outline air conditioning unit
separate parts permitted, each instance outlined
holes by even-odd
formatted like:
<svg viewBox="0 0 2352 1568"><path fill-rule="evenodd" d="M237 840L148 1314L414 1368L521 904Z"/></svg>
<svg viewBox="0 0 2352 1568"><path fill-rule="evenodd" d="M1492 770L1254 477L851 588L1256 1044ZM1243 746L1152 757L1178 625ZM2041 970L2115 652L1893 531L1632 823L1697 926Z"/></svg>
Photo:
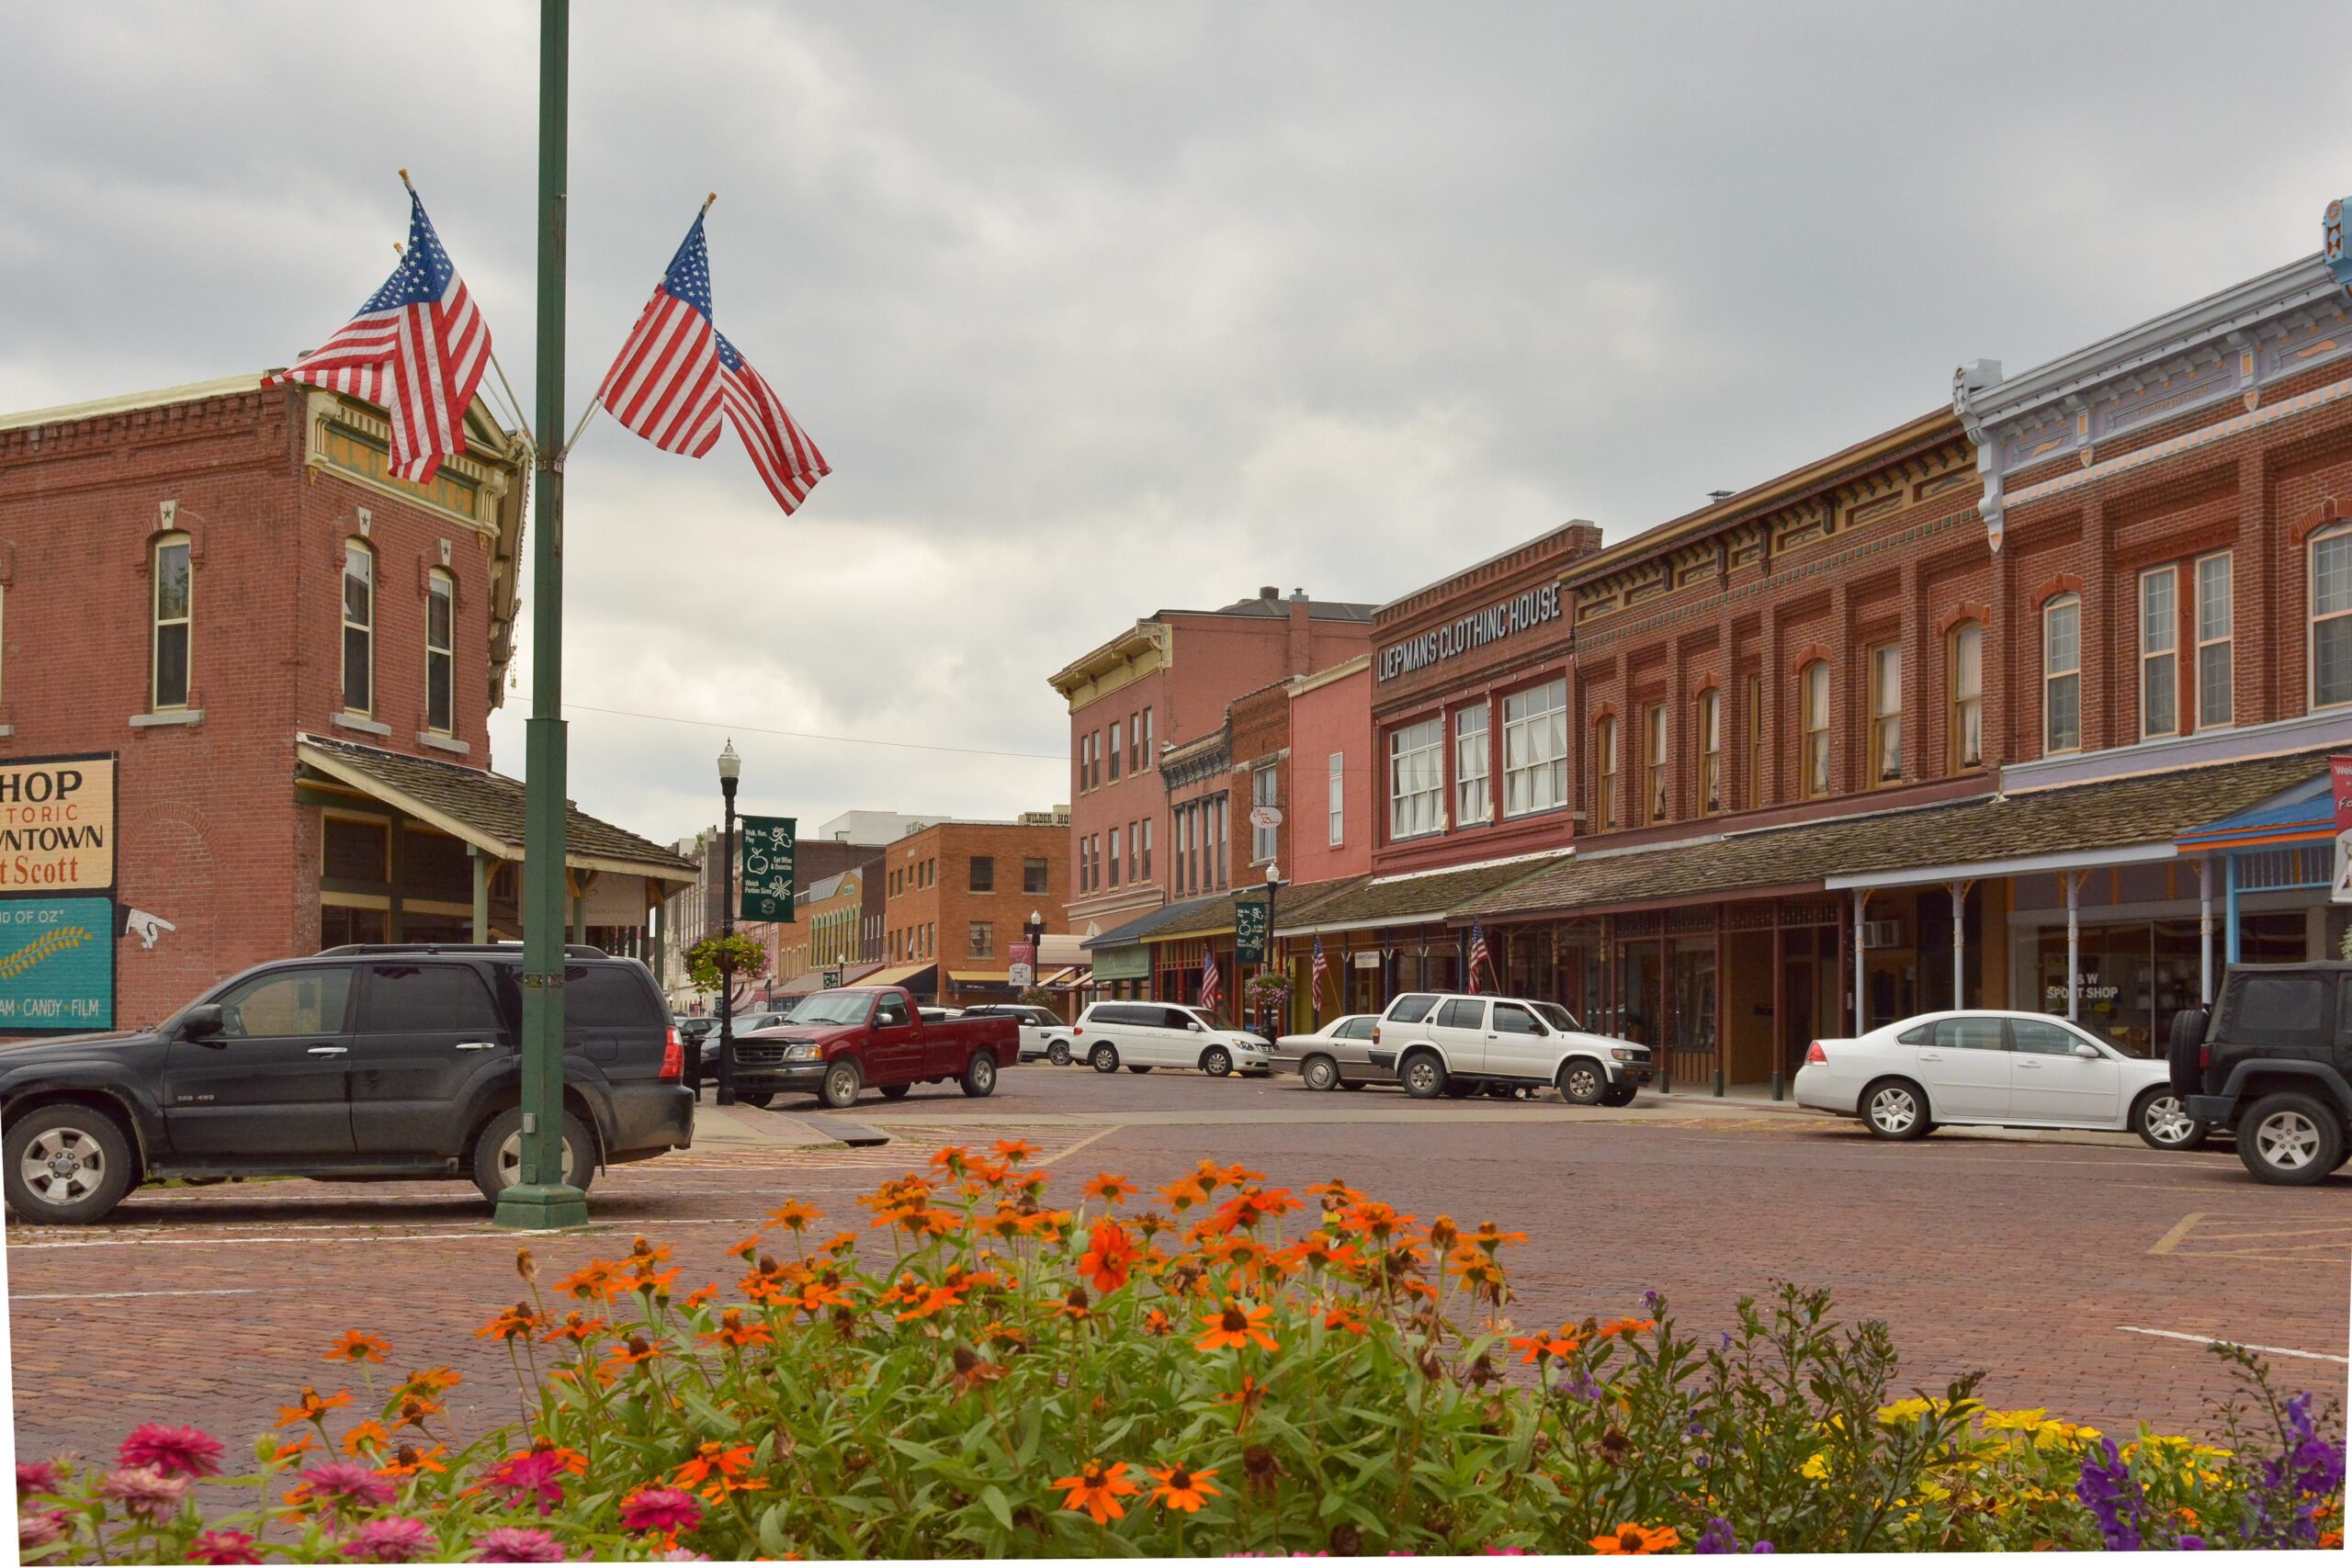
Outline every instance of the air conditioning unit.
<svg viewBox="0 0 2352 1568"><path fill-rule="evenodd" d="M1862 937L1861 945L1865 950L1899 948L1905 945L1903 925L1899 918L1864 921L1861 930Z"/></svg>

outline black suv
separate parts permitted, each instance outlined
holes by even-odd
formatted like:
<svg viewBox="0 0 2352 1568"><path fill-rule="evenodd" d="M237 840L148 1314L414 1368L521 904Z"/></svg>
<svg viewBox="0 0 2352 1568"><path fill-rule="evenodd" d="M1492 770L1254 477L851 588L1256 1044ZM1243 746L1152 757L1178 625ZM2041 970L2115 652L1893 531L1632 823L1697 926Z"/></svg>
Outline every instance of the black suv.
<svg viewBox="0 0 2352 1568"><path fill-rule="evenodd" d="M2352 962L2232 967L2211 1009L2184 1009L2173 1020L2169 1056L2172 1087L2182 1095L2190 1119L2233 1129L2241 1160L2256 1179L2270 1184L2308 1185L2319 1182L2352 1157Z"/></svg>
<svg viewBox="0 0 2352 1568"><path fill-rule="evenodd" d="M380 945L340 946L311 957L262 964L223 982L152 1031L28 1042L0 1047L0 1178L8 1209L24 1221L55 1224L96 1222L143 1180L274 1175L333 1179L469 1179L492 1200L519 1178L520 945ZM683 1083L684 1052L664 998L643 964L575 945L566 949L564 1176L584 1190L597 1167L650 1157L691 1144L694 1095Z"/></svg>

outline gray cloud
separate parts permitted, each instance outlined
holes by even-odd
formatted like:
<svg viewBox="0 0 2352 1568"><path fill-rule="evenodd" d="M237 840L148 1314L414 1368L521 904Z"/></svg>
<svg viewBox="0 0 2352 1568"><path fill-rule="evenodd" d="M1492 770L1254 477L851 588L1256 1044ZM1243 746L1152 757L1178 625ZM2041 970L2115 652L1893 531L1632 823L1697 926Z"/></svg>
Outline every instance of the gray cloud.
<svg viewBox="0 0 2352 1568"><path fill-rule="evenodd" d="M1140 612L1229 601L1265 581L1377 601L1572 515L1623 536L1937 405L1959 360L2031 363L2316 247L2319 208L2344 185L2333 106L2351 20L2335 6L1863 6L664 5L582 0L574 26L570 404L583 402L707 188L718 318L823 444L837 470L796 519L778 518L731 438L700 465L662 456L607 423L591 430L571 467L568 692L582 703L728 723L1059 754L1065 723L1042 677ZM414 5L396 28L288 3L10 7L0 78L0 407L27 407L280 364L333 329L387 271L407 164L530 397L536 43L532 7ZM792 741L743 731L748 800L814 819L851 805L997 815L1064 798L1062 765ZM589 808L661 836L707 821L719 729L578 714L572 793ZM500 765L518 769L528 668L493 729Z"/></svg>

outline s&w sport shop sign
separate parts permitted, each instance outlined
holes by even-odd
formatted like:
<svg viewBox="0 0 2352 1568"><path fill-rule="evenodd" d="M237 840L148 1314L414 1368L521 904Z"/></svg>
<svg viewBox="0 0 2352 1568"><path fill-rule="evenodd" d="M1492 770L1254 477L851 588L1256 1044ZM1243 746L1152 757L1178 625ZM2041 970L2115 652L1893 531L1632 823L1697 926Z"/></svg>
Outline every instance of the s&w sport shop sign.
<svg viewBox="0 0 2352 1568"><path fill-rule="evenodd" d="M116 762L109 755L37 760L0 764L0 894L94 892L110 889L115 883Z"/></svg>
<svg viewBox="0 0 2352 1568"><path fill-rule="evenodd" d="M1377 656L1377 679L1382 682L1420 670L1555 619L1560 614L1560 587L1555 583L1531 591L1450 622L1412 639L1383 648Z"/></svg>

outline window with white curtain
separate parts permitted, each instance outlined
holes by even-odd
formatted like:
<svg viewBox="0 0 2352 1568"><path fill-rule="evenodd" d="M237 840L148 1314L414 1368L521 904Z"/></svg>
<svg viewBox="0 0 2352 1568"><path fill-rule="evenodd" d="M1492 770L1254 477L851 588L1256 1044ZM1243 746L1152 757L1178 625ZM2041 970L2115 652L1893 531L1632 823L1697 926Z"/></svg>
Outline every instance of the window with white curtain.
<svg viewBox="0 0 2352 1568"><path fill-rule="evenodd" d="M1562 680L1508 694L1504 699L1504 816L1513 817L1562 806L1567 801L1566 681Z"/></svg>
<svg viewBox="0 0 2352 1568"><path fill-rule="evenodd" d="M1344 842L1344 753L1331 753L1329 759L1328 790L1329 843L1334 847Z"/></svg>
<svg viewBox="0 0 2352 1568"><path fill-rule="evenodd" d="M2198 707L2196 723L2200 729L2228 726L2233 721L2233 557L2228 551L2204 558L2196 562L2196 601Z"/></svg>
<svg viewBox="0 0 2352 1568"><path fill-rule="evenodd" d="M2314 537L2311 546L2311 704L2315 709L2352 703L2352 529L2341 528Z"/></svg>
<svg viewBox="0 0 2352 1568"><path fill-rule="evenodd" d="M1454 827L1488 823L1492 818L1490 784L1489 712L1484 703L1458 710L1454 715L1455 797Z"/></svg>
<svg viewBox="0 0 2352 1568"><path fill-rule="evenodd" d="M2141 725L2143 738L2171 736L2178 730L2177 674L2177 577L2175 568L2168 566L2145 572L2140 578L2141 664Z"/></svg>
<svg viewBox="0 0 2352 1568"><path fill-rule="evenodd" d="M2048 603L2043 613L2045 754L2078 750L2081 744L2080 598L2070 593Z"/></svg>
<svg viewBox="0 0 2352 1568"><path fill-rule="evenodd" d="M1443 718L1434 716L1416 724L1403 727L1390 733L1391 839L1399 840L1439 831L1443 798L1442 753L1444 743Z"/></svg>

